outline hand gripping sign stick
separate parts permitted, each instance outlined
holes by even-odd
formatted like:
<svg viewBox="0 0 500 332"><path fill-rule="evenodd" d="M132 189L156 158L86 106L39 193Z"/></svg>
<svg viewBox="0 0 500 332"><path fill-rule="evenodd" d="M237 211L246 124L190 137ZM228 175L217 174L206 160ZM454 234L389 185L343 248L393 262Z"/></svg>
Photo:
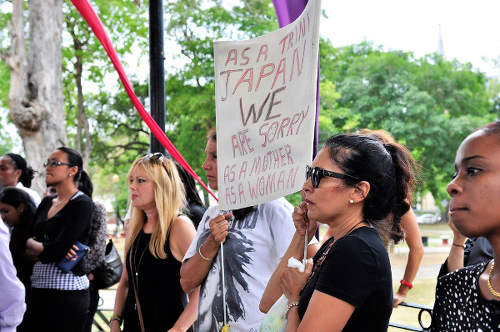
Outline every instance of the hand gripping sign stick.
<svg viewBox="0 0 500 332"><path fill-rule="evenodd" d="M224 324L221 330L221 332L228 332L229 330L229 325L227 322L226 298L226 296L225 277L224 268L224 259L223 244L221 241L220 245L221 255L221 265L222 283L222 287L223 307L223 322Z"/></svg>
<svg viewBox="0 0 500 332"><path fill-rule="evenodd" d="M221 242L220 245L221 268L222 282L222 289L223 311L223 322L224 324L221 330L221 332L228 332L229 330L229 325L227 322L227 316L226 299L226 295L225 276L224 257L223 242ZM232 211L226 210L220 210L220 214L226 214L231 212ZM228 221L228 222L232 221L233 217Z"/></svg>

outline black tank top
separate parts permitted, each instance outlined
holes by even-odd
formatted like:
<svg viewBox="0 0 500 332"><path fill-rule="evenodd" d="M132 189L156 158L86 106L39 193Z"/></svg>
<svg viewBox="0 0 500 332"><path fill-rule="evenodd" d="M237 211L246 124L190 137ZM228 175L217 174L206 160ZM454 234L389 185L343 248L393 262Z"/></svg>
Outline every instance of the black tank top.
<svg viewBox="0 0 500 332"><path fill-rule="evenodd" d="M129 285L124 314L124 331L140 331L140 325L136 307L135 296L132 281L133 276L131 271L134 272L142 314L146 331L151 332L160 331L164 332L171 328L177 320L184 308L187 298L180 285L180 271L181 263L177 261L171 252L168 238L165 244L166 259L159 259L154 257L149 250L149 243L151 238L151 234L145 234L142 229L137 236L131 249L127 254L126 263ZM132 255L132 268L131 270L129 255Z"/></svg>

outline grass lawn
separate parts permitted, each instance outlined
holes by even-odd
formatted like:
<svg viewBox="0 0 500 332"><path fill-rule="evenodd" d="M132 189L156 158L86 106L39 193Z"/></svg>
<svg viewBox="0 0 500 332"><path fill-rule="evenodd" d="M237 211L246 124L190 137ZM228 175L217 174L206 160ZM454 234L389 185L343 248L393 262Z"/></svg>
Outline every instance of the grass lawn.
<svg viewBox="0 0 500 332"><path fill-rule="evenodd" d="M424 305L432 307L434 302L435 290L437 279L435 278L430 278L426 279L421 279L414 282L414 287L408 294L407 302ZM418 320L418 309L403 307L399 307L394 309L390 321L396 323L408 325L415 327L420 327ZM423 322L426 327L430 324L430 316L427 314L423 314L422 317ZM388 331L393 332L402 331L401 329L393 328L389 328ZM394 283L394 289L398 288L399 284Z"/></svg>

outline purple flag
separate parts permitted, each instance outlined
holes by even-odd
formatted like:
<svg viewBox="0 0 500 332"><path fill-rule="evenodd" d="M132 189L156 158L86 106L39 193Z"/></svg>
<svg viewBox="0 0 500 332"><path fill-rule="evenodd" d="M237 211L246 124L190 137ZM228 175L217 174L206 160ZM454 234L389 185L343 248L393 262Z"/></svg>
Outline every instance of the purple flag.
<svg viewBox="0 0 500 332"><path fill-rule="evenodd" d="M309 0L272 0L274 5L280 28L289 24L299 17L302 12L306 6ZM320 65L318 60L318 73L317 84L316 107L315 128L314 132L313 151L313 159L317 153L318 137L318 119L319 115L320 87L319 83L320 81Z"/></svg>

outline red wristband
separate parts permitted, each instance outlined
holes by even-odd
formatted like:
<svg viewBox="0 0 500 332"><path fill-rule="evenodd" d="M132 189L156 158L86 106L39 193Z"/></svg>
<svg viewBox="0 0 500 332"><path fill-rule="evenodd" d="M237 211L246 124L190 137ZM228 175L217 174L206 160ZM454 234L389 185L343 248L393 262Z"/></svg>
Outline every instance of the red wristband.
<svg viewBox="0 0 500 332"><path fill-rule="evenodd" d="M413 287L413 284L412 283L407 281L403 279L399 282L403 285L406 286L410 289L414 288Z"/></svg>

